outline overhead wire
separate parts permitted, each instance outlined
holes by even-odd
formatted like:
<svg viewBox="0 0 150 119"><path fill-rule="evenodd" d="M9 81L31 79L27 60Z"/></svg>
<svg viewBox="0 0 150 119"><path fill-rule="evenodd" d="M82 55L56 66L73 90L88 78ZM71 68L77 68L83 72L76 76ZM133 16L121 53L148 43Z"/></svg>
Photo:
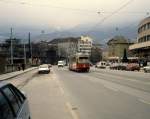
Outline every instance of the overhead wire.
<svg viewBox="0 0 150 119"><path fill-rule="evenodd" d="M92 33L96 27L100 26L102 24L108 19L115 15L116 14L120 13L125 14L150 14L150 12L146 11L148 12L141 11L137 12L139 11L136 12L128 11L119 12L123 9L134 1L135 0L130 0L126 2L120 7L114 11L113 12L109 12L108 10L108 12L97 10L80 9L76 8L64 7L58 5L54 6L56 5L44 4L37 4L29 2L22 0L23 1L13 0L14 1L6 0L0 0L0 2L2 2L12 4L16 4L25 5L33 7L35 6L38 7L43 7L54 8L67 10L74 11L83 12L92 13L100 15L109 14L106 17L102 18L102 20L94 25L91 29L90 27L90 31L89 29L87 33L86 31L86 35L88 35Z"/></svg>
<svg viewBox="0 0 150 119"><path fill-rule="evenodd" d="M93 32L93 31L95 28L103 23L108 19L119 12L123 9L134 1L135 0L130 0L128 1L120 7L114 11L109 15L105 17L99 22L94 25L87 33L88 35Z"/></svg>
<svg viewBox="0 0 150 119"><path fill-rule="evenodd" d="M6 0L0 0L0 2L8 3L11 4L15 4L16 3L22 5L26 5L34 7L34 6L39 7L46 7L50 8L51 6L51 8L64 9L74 11L84 12L98 14L96 13L101 14L108 14L113 15L114 13L115 12L119 10L120 9L118 9L113 12L108 12L97 10L93 10L83 9L77 8L65 7L57 5L45 4L37 4L24 1L12 0L14 1ZM122 12L120 13L133 14L141 14L150 13L147 11L148 12L142 11L144 12L138 11L140 12L136 12L124 11L126 12ZM128 4L128 1L126 4L121 7L127 6L125 5ZM134 0L129 0L132 1Z"/></svg>

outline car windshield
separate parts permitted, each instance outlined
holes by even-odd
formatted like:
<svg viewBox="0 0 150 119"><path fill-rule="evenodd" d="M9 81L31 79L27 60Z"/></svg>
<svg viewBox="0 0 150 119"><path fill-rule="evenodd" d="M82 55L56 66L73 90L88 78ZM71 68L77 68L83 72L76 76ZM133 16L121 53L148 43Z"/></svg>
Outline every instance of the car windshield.
<svg viewBox="0 0 150 119"><path fill-rule="evenodd" d="M48 65L40 65L40 68L48 68Z"/></svg>
<svg viewBox="0 0 150 119"><path fill-rule="evenodd" d="M62 61L60 61L57 63L61 64L64 62Z"/></svg>

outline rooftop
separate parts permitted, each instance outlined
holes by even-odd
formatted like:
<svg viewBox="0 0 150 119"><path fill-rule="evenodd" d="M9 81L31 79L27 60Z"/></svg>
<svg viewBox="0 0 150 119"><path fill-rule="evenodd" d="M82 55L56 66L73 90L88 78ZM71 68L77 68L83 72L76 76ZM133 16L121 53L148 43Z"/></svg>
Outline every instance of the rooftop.
<svg viewBox="0 0 150 119"><path fill-rule="evenodd" d="M115 37L111 39L106 43L109 44L118 44L131 43L129 40L130 39L127 39L123 36L115 36Z"/></svg>

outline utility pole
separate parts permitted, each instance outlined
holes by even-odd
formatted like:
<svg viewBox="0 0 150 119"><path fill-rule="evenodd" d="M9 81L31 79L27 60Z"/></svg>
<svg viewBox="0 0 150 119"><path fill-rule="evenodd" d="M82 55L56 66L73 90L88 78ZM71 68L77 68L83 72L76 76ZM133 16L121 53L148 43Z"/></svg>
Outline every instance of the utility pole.
<svg viewBox="0 0 150 119"><path fill-rule="evenodd" d="M13 38L12 37L13 33L13 29L11 27L10 31L11 30L10 38L11 44L11 65L13 65Z"/></svg>
<svg viewBox="0 0 150 119"><path fill-rule="evenodd" d="M26 51L25 42L24 45L24 63L26 66Z"/></svg>
<svg viewBox="0 0 150 119"><path fill-rule="evenodd" d="M29 31L28 37L28 41L29 45L28 43L29 47L29 58L31 58L31 44L30 37L30 33Z"/></svg>
<svg viewBox="0 0 150 119"><path fill-rule="evenodd" d="M29 45L29 58L31 61L31 65L32 63L32 51L31 42L31 38L30 31L28 35Z"/></svg>

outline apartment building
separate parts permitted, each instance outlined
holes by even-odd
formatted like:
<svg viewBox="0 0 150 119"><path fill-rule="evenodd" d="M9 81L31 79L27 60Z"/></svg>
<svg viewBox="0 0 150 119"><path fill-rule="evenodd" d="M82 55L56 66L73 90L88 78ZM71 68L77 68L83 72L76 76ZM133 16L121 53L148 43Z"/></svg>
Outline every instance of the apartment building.
<svg viewBox="0 0 150 119"><path fill-rule="evenodd" d="M136 43L130 46L129 49L134 55L135 56L140 58L138 59L144 59L148 61L150 61L150 17L148 17L144 19L139 23L138 30L138 37Z"/></svg>
<svg viewBox="0 0 150 119"><path fill-rule="evenodd" d="M89 53L91 53L92 45L92 39L90 37L84 36L80 36L82 37L75 37L59 38L55 39L49 42L49 44L53 44L53 45L57 46L57 54L60 59L68 59L69 56L78 52L83 52L91 54Z"/></svg>

